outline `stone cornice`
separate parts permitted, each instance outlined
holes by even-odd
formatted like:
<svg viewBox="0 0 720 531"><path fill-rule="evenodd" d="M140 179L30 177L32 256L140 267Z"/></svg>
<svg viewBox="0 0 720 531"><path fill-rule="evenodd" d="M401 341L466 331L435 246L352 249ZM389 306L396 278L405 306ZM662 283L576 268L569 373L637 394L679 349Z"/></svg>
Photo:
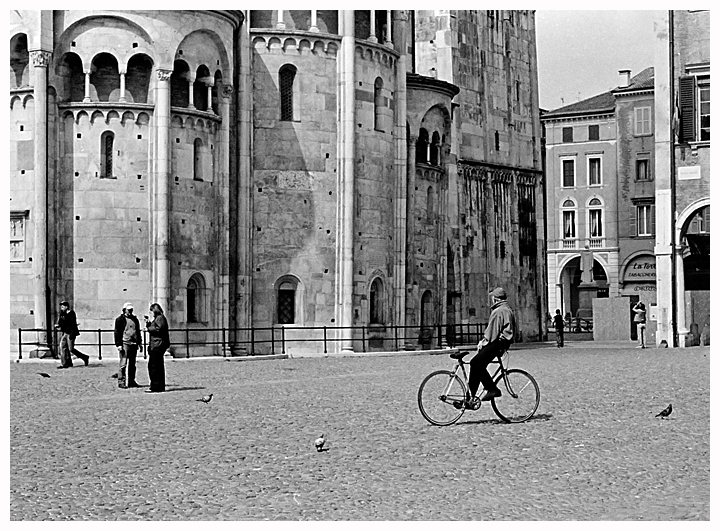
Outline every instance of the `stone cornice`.
<svg viewBox="0 0 720 531"><path fill-rule="evenodd" d="M411 73L406 73L406 81L407 89L424 90L428 90L440 93L445 95L451 99L455 97L460 91L459 87L451 83L434 78Z"/></svg>

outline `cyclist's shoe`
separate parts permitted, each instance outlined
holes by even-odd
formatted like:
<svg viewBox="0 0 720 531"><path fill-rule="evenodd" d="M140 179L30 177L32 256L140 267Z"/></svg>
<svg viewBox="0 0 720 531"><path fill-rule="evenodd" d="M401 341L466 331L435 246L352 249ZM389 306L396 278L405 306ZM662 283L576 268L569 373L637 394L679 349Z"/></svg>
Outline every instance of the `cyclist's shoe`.
<svg viewBox="0 0 720 531"><path fill-rule="evenodd" d="M488 401L501 396L503 395L499 389L492 389L490 390L486 390L483 394L480 399L482 401Z"/></svg>
<svg viewBox="0 0 720 531"><path fill-rule="evenodd" d="M479 409L481 405L481 404L480 400L476 397L472 397L474 398L469 398L465 400L465 405L466 409L475 410Z"/></svg>
<svg viewBox="0 0 720 531"><path fill-rule="evenodd" d="M453 407L454 407L459 410L464 408L465 402L466 401L456 400L452 402Z"/></svg>

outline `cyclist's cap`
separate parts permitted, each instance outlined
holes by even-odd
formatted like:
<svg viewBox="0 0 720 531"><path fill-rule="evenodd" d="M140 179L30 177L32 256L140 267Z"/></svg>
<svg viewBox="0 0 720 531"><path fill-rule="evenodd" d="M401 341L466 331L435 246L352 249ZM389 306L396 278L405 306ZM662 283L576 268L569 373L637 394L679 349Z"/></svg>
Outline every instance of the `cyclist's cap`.
<svg viewBox="0 0 720 531"><path fill-rule="evenodd" d="M123 310L128 309L134 309L132 304L133 303L127 302L123 305Z"/></svg>
<svg viewBox="0 0 720 531"><path fill-rule="evenodd" d="M490 292L490 296L500 299L506 299L507 295L505 291L502 287L497 287Z"/></svg>

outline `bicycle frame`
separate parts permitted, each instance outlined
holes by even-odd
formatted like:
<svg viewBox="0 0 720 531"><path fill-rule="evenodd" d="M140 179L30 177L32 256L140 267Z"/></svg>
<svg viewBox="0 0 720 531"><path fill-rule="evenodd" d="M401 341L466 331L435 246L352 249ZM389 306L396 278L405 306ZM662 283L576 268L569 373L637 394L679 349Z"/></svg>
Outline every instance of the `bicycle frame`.
<svg viewBox="0 0 720 531"><path fill-rule="evenodd" d="M518 395L513 391L507 378L507 369L502 362L502 356L508 352L506 351L499 356L492 360L489 364L498 364L498 367L491 376L492 380L495 380L498 374L501 374L506 388L513 398L517 398ZM467 373L465 369L465 365L469 365L469 363L459 359L453 372L453 376L458 376L458 371L460 371L462 375L462 380L467 388L469 389L469 381ZM447 395L453 380L450 379L444 393L445 397Z"/></svg>

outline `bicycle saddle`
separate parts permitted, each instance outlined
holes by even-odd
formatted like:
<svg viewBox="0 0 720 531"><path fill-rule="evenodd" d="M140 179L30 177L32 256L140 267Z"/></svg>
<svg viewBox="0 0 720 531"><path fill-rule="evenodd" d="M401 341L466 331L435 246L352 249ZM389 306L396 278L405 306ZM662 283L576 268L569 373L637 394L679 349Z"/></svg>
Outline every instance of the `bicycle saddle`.
<svg viewBox="0 0 720 531"><path fill-rule="evenodd" d="M468 351L458 351L451 353L450 356L453 360L454 359L460 360L470 352Z"/></svg>

